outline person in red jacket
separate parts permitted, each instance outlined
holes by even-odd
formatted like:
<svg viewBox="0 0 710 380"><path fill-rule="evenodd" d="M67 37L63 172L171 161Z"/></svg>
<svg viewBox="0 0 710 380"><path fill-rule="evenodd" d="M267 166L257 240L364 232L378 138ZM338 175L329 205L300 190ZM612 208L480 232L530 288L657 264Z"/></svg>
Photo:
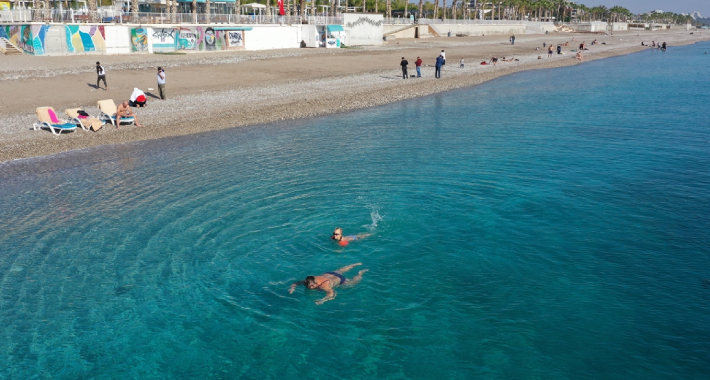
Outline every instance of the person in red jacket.
<svg viewBox="0 0 710 380"><path fill-rule="evenodd" d="M421 66L423 62L420 57L417 57L417 59L415 62L416 70L418 79L419 78L421 77Z"/></svg>

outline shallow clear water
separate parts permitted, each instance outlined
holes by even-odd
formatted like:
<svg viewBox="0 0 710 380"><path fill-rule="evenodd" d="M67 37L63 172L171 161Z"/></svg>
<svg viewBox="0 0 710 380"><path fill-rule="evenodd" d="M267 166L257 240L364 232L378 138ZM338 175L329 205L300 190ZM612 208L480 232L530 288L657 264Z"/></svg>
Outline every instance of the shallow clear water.
<svg viewBox="0 0 710 380"><path fill-rule="evenodd" d="M0 378L115 379L389 378L394 379L706 379L710 374L710 134L708 118L710 43L585 63L579 66L511 75L477 87L330 117L119 146L110 146L0 165ZM289 296L289 283L357 262L370 269L359 286L338 290L338 298L319 307L313 303L324 294L301 289ZM327 239L335 226L342 226L347 234L370 232L372 236L341 249Z"/></svg>

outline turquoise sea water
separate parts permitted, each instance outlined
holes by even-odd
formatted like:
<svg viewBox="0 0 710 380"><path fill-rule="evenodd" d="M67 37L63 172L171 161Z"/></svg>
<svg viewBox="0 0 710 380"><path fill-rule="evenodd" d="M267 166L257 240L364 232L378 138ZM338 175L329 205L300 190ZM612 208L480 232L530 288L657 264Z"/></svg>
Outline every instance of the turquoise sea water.
<svg viewBox="0 0 710 380"><path fill-rule="evenodd" d="M472 88L329 117L118 146L110 146L0 165L0 379L619 379L707 379L710 375L710 91L708 43L591 62L568 68L520 73ZM358 262L368 269L360 286L338 290L337 299L319 306L313 303L324 294L299 288L292 296L286 291L291 282ZM327 238L337 225L347 234L370 232L370 237L341 249Z"/></svg>

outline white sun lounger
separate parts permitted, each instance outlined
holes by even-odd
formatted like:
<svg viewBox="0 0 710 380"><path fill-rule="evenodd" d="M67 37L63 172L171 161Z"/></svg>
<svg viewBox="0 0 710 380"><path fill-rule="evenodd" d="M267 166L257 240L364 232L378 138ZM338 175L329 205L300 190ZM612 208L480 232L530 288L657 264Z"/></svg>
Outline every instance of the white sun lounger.
<svg viewBox="0 0 710 380"><path fill-rule="evenodd" d="M102 121L110 122L112 125L116 126L116 119L117 107L112 99L107 99L105 100L101 100L97 102L97 106L101 112L98 118ZM135 123L134 117L121 117L121 123L131 124Z"/></svg>
<svg viewBox="0 0 710 380"><path fill-rule="evenodd" d="M38 107L36 110L36 114L38 118L39 122L33 124L33 130L44 129L49 129L54 135L59 135L64 132L74 131L81 122L77 119L73 118L69 120L62 120L58 118L56 113L52 107Z"/></svg>
<svg viewBox="0 0 710 380"><path fill-rule="evenodd" d="M87 117L81 118L78 112L81 108L74 108L72 109L66 109L65 113L70 117L80 121L80 126L86 131L90 130L97 131L102 128L105 123L97 118L90 115Z"/></svg>

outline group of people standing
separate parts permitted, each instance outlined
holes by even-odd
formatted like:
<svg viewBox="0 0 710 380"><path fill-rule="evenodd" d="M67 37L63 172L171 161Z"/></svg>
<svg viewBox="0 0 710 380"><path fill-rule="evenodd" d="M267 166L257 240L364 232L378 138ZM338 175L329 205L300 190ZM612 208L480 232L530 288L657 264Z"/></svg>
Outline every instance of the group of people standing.
<svg viewBox="0 0 710 380"><path fill-rule="evenodd" d="M441 68L445 65L446 59L444 50L443 49L436 59L435 68L435 78L441 78ZM408 68L409 62L403 56L400 63L402 71L403 79L409 79ZM422 77L421 72L421 67L423 63L422 59L419 56L415 62L416 72L418 78ZM460 67L463 67L463 58L462 58Z"/></svg>
<svg viewBox="0 0 710 380"><path fill-rule="evenodd" d="M135 114L131 109L131 107L145 107L147 102L146 94L138 88L134 88L129 100L124 101L118 105L116 115L118 119L128 117L133 117L136 122L136 126L141 126L138 122ZM162 67L158 67L156 76L160 99L164 101L167 97L166 88L166 73ZM105 91L108 91L105 68L97 60L96 64L97 80L96 88L100 89L101 82L103 82ZM120 123L116 123L118 128Z"/></svg>

